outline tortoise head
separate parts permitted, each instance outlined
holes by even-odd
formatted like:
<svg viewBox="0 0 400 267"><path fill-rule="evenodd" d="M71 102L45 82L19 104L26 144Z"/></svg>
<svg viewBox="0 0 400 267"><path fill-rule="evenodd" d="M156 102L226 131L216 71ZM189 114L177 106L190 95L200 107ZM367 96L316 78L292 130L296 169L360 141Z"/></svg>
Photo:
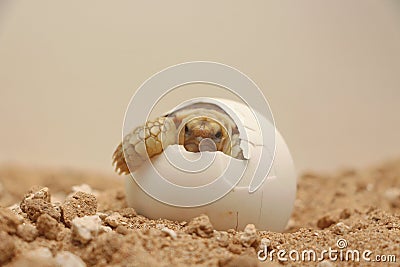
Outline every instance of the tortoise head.
<svg viewBox="0 0 400 267"><path fill-rule="evenodd" d="M186 122L182 128L179 135L179 144L184 146L187 151L194 152L200 152L200 144L202 147L201 151L215 151L221 151L225 153L230 152L225 150L230 149L229 142L230 138L228 133L225 127L221 123L214 119L207 117L196 117ZM215 146L211 144L213 142Z"/></svg>

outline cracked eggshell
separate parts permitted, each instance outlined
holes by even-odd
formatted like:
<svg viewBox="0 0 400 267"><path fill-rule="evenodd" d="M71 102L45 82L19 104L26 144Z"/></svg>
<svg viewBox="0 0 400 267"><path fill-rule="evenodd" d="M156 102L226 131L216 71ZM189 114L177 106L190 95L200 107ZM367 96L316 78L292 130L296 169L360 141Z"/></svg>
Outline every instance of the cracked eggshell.
<svg viewBox="0 0 400 267"><path fill-rule="evenodd" d="M133 178L129 174L125 178L128 205L132 207L140 214L152 219L165 218L170 220L187 221L194 217L204 214L208 215L215 229L220 230L234 229L243 230L247 224L252 223L260 230L283 231L291 214L295 198L297 180L291 155L286 144L279 132L275 130L275 156L271 169L262 185L254 193L249 193L249 185L257 167L268 168L262 162L258 165L258 160L262 151L269 153L273 148L261 146L262 142L257 123L248 107L234 101L222 99L200 98L179 105L177 109L195 102L204 102L217 104L229 114L238 126L242 141L240 146L244 151L244 155L247 160L238 160L219 152L210 152L194 153L188 152L178 145L170 145L164 153L146 162L134 173L136 179L144 179L155 173L149 171L152 163L163 178L177 185L193 187L210 183L220 176L229 164L237 165L239 169L244 164L248 164L241 180L231 191L221 198L206 205L195 207L179 207L166 204L155 199L142 190ZM200 172L194 173L188 173L171 166L169 159L185 157L193 162L202 154L209 157L214 156L212 164ZM169 196L172 198L190 198L190 196Z"/></svg>

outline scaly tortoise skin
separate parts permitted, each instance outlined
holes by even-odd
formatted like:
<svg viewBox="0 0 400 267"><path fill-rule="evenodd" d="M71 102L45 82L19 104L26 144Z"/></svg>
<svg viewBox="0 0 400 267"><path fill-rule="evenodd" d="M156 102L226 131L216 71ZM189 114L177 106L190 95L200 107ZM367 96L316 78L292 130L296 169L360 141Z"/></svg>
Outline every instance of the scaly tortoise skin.
<svg viewBox="0 0 400 267"><path fill-rule="evenodd" d="M215 104L203 103L196 103L177 110L169 114L147 122L142 126L136 128L125 136L113 154L113 164L117 173L122 174L128 174L135 171L146 160L160 154L168 145L177 144L183 145L188 152L199 152L199 144L203 139L208 138L214 141L216 150L238 159L243 159L243 154L240 145L239 133L236 125L229 115Z"/></svg>

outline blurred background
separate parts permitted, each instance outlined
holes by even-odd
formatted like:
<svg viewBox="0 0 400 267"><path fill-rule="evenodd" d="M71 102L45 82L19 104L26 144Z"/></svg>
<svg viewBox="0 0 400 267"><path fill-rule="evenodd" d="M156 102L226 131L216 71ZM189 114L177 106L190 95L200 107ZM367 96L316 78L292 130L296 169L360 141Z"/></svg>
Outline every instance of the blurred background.
<svg viewBox="0 0 400 267"><path fill-rule="evenodd" d="M237 68L254 80L263 91L271 106L278 128L288 143L299 172L307 170L328 171L344 167L362 167L400 156L400 1L256 1L236 3L229 1L53 1L49 0L27 1L1 0L0 8L0 164L15 163L37 166L62 166L112 173L111 156L122 135L122 124L125 110L136 89L151 75L169 66L187 61L204 60L220 62ZM189 86L169 99L182 100L188 95L219 95L218 91Z"/></svg>

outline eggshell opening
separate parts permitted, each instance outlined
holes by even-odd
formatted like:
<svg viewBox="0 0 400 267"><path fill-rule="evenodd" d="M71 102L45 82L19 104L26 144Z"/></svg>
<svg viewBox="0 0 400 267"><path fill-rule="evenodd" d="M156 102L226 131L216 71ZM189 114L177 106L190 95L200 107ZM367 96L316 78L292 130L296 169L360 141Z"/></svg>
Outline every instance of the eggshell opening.
<svg viewBox="0 0 400 267"><path fill-rule="evenodd" d="M263 145L262 140L257 130L259 127L253 113L250 108L242 103L237 102L232 100L217 98L210 98L200 97L198 98L191 99L182 103L169 112L167 113L171 113L176 110L198 103L205 103L214 104L223 109L231 118L237 126L239 132L239 136L242 141L240 142L240 146L243 152L244 159L250 159L249 145L249 141L254 145Z"/></svg>

